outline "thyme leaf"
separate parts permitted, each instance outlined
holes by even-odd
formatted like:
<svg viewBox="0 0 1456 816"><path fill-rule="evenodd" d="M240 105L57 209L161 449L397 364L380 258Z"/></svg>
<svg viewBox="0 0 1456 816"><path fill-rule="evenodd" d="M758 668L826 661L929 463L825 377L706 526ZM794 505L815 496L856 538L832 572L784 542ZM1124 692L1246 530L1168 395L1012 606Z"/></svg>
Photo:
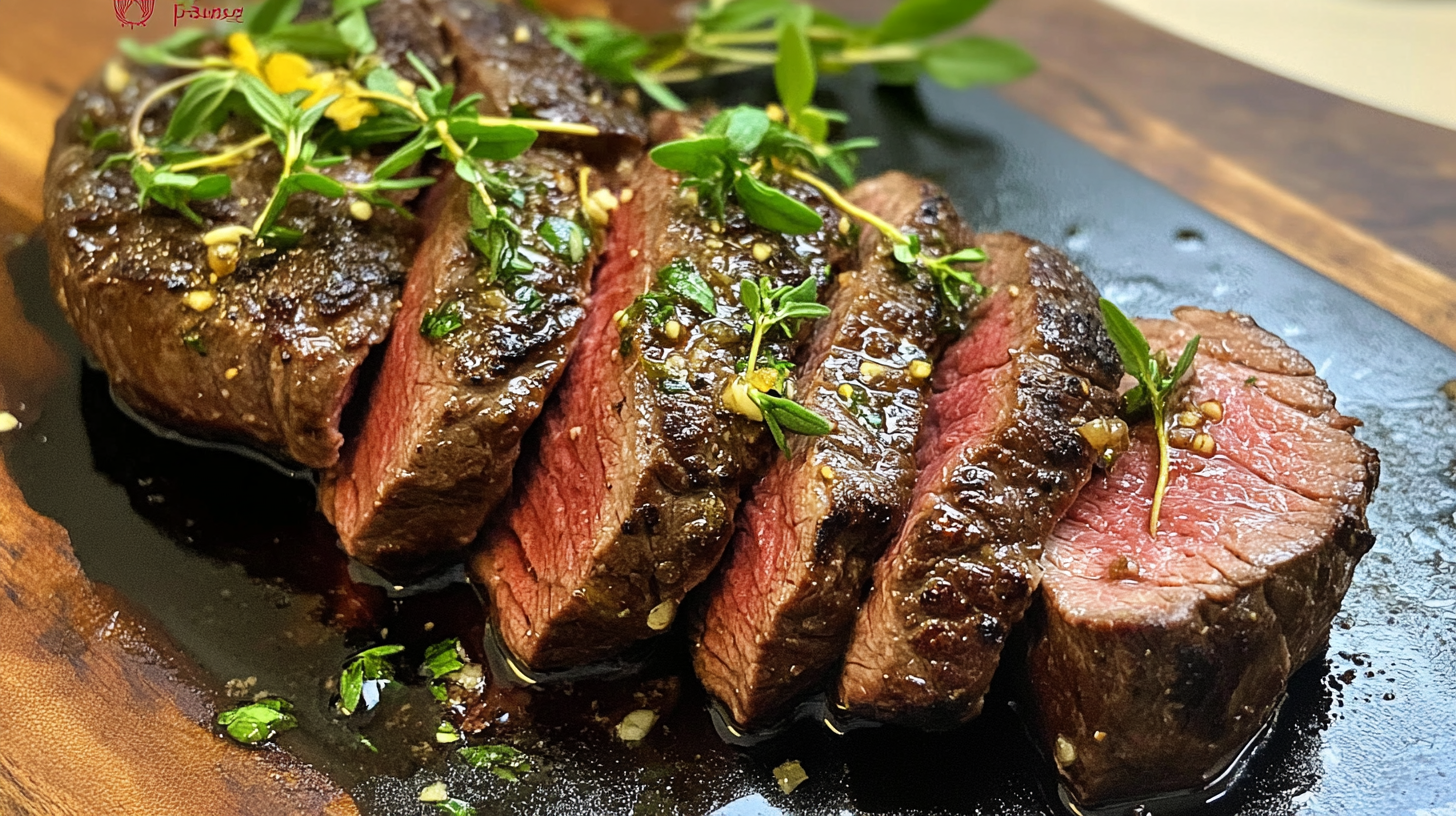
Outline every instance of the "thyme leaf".
<svg viewBox="0 0 1456 816"><path fill-rule="evenodd" d="M1109 336L1116 347L1126 372L1139 383L1123 396L1124 412L1130 416L1151 412L1158 447L1159 465L1149 522L1149 534L1156 537L1162 501L1167 488L1170 460L1168 433L1168 412L1178 384L1192 366L1201 337L1196 335L1185 345L1176 363L1170 365L1165 351L1152 352L1146 338L1133 322L1112 302L1103 297L1099 304Z"/></svg>

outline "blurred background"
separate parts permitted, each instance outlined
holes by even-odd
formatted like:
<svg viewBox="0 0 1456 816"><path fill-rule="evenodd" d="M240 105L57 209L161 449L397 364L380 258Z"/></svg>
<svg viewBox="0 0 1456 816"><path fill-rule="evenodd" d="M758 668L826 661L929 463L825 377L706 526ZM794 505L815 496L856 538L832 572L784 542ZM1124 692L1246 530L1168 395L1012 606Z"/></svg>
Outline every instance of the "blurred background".
<svg viewBox="0 0 1456 816"><path fill-rule="evenodd" d="M1456 3L1451 0L1102 0L1112 6L1184 38L1287 77L1357 101L1456 130Z"/></svg>

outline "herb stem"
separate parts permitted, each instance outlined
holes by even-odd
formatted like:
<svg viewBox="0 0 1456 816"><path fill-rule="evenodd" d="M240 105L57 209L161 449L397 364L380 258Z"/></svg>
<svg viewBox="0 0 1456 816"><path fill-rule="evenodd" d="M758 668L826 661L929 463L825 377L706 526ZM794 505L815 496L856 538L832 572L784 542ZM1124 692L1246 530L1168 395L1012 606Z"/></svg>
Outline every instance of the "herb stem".
<svg viewBox="0 0 1456 816"><path fill-rule="evenodd" d="M789 173L793 178L808 184L820 191L835 208L848 215L871 225L896 244L910 244L909 239L898 229L883 219L870 212L851 203L832 185L815 175L799 168L790 168Z"/></svg>
<svg viewBox="0 0 1456 816"><path fill-rule="evenodd" d="M697 40L712 45L733 45L776 44L779 38L779 33L776 27L756 30L714 33L700 35ZM843 31L828 27L818 26L809 28L804 32L811 40L839 42L849 39L849 35Z"/></svg>
<svg viewBox="0 0 1456 816"><path fill-rule="evenodd" d="M696 67L680 68L662 73L654 76L659 82L671 84L691 81L704 78L739 73L759 67L759 65L735 62L717 63L708 67Z"/></svg>
<svg viewBox="0 0 1456 816"><path fill-rule="evenodd" d="M140 101L129 122L128 133L132 149L139 162L149 171L155 168L144 156L157 151L147 144L141 130L142 121L149 108L164 97L204 76L207 71L197 71L174 79L157 86Z"/></svg>
<svg viewBox="0 0 1456 816"><path fill-rule="evenodd" d="M760 350L763 337L767 327L763 321L761 314L754 314L754 333L743 378L747 381L755 371L757 360Z"/></svg>
<svg viewBox="0 0 1456 816"><path fill-rule="evenodd" d="M839 67L858 64L868 64L890 62L906 62L918 60L922 52L914 45L883 45L867 48L848 48L836 55L825 54L825 61Z"/></svg>
<svg viewBox="0 0 1456 816"><path fill-rule="evenodd" d="M174 172L183 172L194 169L226 166L232 163L236 159L271 142L271 137L267 134L259 134L251 139L221 152L174 165L170 168Z"/></svg>
<svg viewBox="0 0 1456 816"><path fill-rule="evenodd" d="M1149 527L1150 535L1156 537L1163 497L1166 492L1170 466L1170 453L1164 411L1161 405L1155 401L1153 407L1154 422L1159 451L1159 472L1153 496Z"/></svg>
<svg viewBox="0 0 1456 816"><path fill-rule="evenodd" d="M719 47L706 44L690 44L689 46L695 53L710 58L728 61L749 66L760 66L773 65L777 60L777 54L766 50L741 48Z"/></svg>
<svg viewBox="0 0 1456 816"><path fill-rule="evenodd" d="M537 119L485 116L481 116L477 119L482 126L494 126L517 125L539 132L546 132L593 137L602 134L598 128L587 124L559 122Z"/></svg>

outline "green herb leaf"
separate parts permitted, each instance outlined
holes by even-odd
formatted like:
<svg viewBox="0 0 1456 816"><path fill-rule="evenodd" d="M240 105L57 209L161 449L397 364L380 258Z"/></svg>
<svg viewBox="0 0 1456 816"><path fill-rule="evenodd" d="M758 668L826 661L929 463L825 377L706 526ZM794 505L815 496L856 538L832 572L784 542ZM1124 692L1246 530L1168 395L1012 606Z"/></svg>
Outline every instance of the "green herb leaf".
<svg viewBox="0 0 1456 816"><path fill-rule="evenodd" d="M249 704L241 705L229 711L218 713L217 722L232 738L245 745L254 745L271 739L281 732L298 727L292 704L282 698L265 698Z"/></svg>
<svg viewBox="0 0 1456 816"><path fill-rule="evenodd" d="M453 302L448 302L441 305L434 310L427 312L422 319L420 329L421 335L432 340L438 340L458 330L463 327L463 320L457 304Z"/></svg>
<svg viewBox="0 0 1456 816"><path fill-rule="evenodd" d="M691 261L685 258L678 258L657 272L657 281L665 291L683 302L694 304L707 315L712 316L716 314L716 298L711 288L698 271Z"/></svg>
<svg viewBox="0 0 1456 816"><path fill-rule="evenodd" d="M338 19L337 25L339 35L343 42L356 53L362 55L370 54L377 50L377 43L364 12L360 9L345 14Z"/></svg>
<svg viewBox="0 0 1456 816"><path fill-rule="evenodd" d="M248 33L255 36L271 33L291 23L300 12L303 0L266 0L255 7L249 8L244 30Z"/></svg>
<svg viewBox="0 0 1456 816"><path fill-rule="evenodd" d="M339 27L329 20L317 20L307 23L286 25L266 34L255 36L255 43L259 49L265 51L291 51L304 56L333 61L339 61L349 57L354 50L344 37Z"/></svg>
<svg viewBox="0 0 1456 816"><path fill-rule="evenodd" d="M475 158L502 161L516 158L533 145L537 137L536 131L517 125L483 125L476 121L452 118L448 124L451 135L458 141L465 145L467 154Z"/></svg>
<svg viewBox="0 0 1456 816"><path fill-rule="evenodd" d="M377 703L379 692L393 681L393 667L384 658L403 651L404 647L397 645L383 645L363 651L351 658L341 674L339 709L346 715L352 715L358 708L362 700L367 708L371 708Z"/></svg>
<svg viewBox="0 0 1456 816"><path fill-rule="evenodd" d="M1140 382L1150 377L1149 364L1151 353L1149 345L1144 335L1115 304L1105 298L1101 298L1099 304L1109 336L1116 348L1123 363L1124 370Z"/></svg>
<svg viewBox="0 0 1456 816"><path fill-rule="evenodd" d="M721 135L727 139L729 148L739 154L751 154L757 149L773 123L763 109L745 105L740 105L722 112L705 124L704 133L711 136Z"/></svg>
<svg viewBox="0 0 1456 816"><path fill-rule="evenodd" d="M733 32L749 30L776 19L793 10L796 4L787 0L733 0L732 2L703 4L697 9L696 22L707 30L714 32Z"/></svg>
<svg viewBox="0 0 1456 816"><path fill-rule="evenodd" d="M211 122L236 86L238 71L217 71L205 73L189 84L172 115L163 138L167 142L182 143L190 141L202 132Z"/></svg>
<svg viewBox="0 0 1456 816"><path fill-rule="evenodd" d="M300 190L311 192L331 198L339 198L347 195L347 189L339 182L327 176L309 172L295 173L289 177L288 183Z"/></svg>
<svg viewBox="0 0 1456 816"><path fill-rule="evenodd" d="M796 116L811 103L817 79L815 60L807 34L801 26L789 21L780 28L778 55L774 70L776 88L782 105L791 116Z"/></svg>
<svg viewBox="0 0 1456 816"><path fill-rule="evenodd" d="M658 80L654 75L642 70L633 68L631 72L632 79L641 89L646 94L664 108L671 111L680 112L687 110L687 104L665 84Z"/></svg>
<svg viewBox="0 0 1456 816"><path fill-rule="evenodd" d="M833 423L796 402L769 394L759 393L754 397L761 410L765 410L765 414L772 413L777 421L785 430L802 435L824 435L833 431L834 427Z"/></svg>
<svg viewBox="0 0 1456 816"><path fill-rule="evenodd" d="M193 330L183 335L182 340L183 344L189 349L200 356L204 357L208 356L208 352L204 340L199 331Z"/></svg>
<svg viewBox="0 0 1456 816"><path fill-rule="evenodd" d="M728 139L722 136L706 136L698 138L679 140L662 144L650 150L649 157L653 162L666 169L685 174L707 175L716 171L721 172L723 166L718 157L728 150Z"/></svg>
<svg viewBox="0 0 1456 816"><path fill-rule="evenodd" d="M461 657L460 645L457 637L433 644L426 649L424 662L421 667L420 672L432 679L437 680L447 675L464 668L465 664Z"/></svg>
<svg viewBox="0 0 1456 816"><path fill-rule="evenodd" d="M125 56L144 65L164 65L174 60L194 57L197 47L212 35L205 29L191 28L182 30L156 43L143 45L129 39L120 40L119 47Z"/></svg>
<svg viewBox="0 0 1456 816"><path fill-rule="evenodd" d="M901 0L881 21L875 31L875 40L879 43L920 40L957 28L978 14L990 4L991 0Z"/></svg>
<svg viewBox="0 0 1456 816"><path fill-rule="evenodd" d="M468 803L458 799L451 798L444 801L435 803L436 808L452 816L477 816L477 812L475 808Z"/></svg>
<svg viewBox="0 0 1456 816"><path fill-rule="evenodd" d="M585 231L574 221L554 216L544 218L536 231L558 257L572 264L579 264L586 257L588 241Z"/></svg>
<svg viewBox="0 0 1456 816"><path fill-rule="evenodd" d="M374 745L370 739L362 735L358 735L357 739L359 743L373 753L379 753L378 748Z"/></svg>
<svg viewBox="0 0 1456 816"><path fill-rule="evenodd" d="M531 772L533 767L529 757L515 748L504 745L484 745L462 748L459 752L460 757L471 767L482 770L487 770L504 780L511 782L519 781L519 775Z"/></svg>
<svg viewBox="0 0 1456 816"><path fill-rule="evenodd" d="M740 172L734 182L733 189L746 215L756 224L764 228L786 234L807 234L823 229L823 219L817 212L790 196L759 181L747 172Z"/></svg>
<svg viewBox="0 0 1456 816"><path fill-rule="evenodd" d="M264 124L276 131L281 132L286 130L292 116L292 106L259 79L250 74L239 73L237 84L249 106Z"/></svg>
<svg viewBox="0 0 1456 816"><path fill-rule="evenodd" d="M946 87L958 89L979 85L1005 83L1025 76L1035 71L1037 64L1035 58L1018 46L1008 41L979 37L967 37L931 46L922 53L921 63L927 74Z"/></svg>

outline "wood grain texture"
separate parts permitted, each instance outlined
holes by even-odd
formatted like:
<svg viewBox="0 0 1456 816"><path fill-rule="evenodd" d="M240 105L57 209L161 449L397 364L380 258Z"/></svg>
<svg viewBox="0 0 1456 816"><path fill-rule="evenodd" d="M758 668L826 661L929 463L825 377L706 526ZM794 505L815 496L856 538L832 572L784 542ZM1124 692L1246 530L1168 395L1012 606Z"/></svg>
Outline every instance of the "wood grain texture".
<svg viewBox="0 0 1456 816"><path fill-rule="evenodd" d="M211 705L184 678L180 659L157 648L157 638L93 589L73 557L65 530L28 509L0 459L0 625L0 783L0 813L4 816L280 816L287 814L358 815L352 800L319 773L274 749L247 750L216 735L202 723L212 717Z"/></svg>

